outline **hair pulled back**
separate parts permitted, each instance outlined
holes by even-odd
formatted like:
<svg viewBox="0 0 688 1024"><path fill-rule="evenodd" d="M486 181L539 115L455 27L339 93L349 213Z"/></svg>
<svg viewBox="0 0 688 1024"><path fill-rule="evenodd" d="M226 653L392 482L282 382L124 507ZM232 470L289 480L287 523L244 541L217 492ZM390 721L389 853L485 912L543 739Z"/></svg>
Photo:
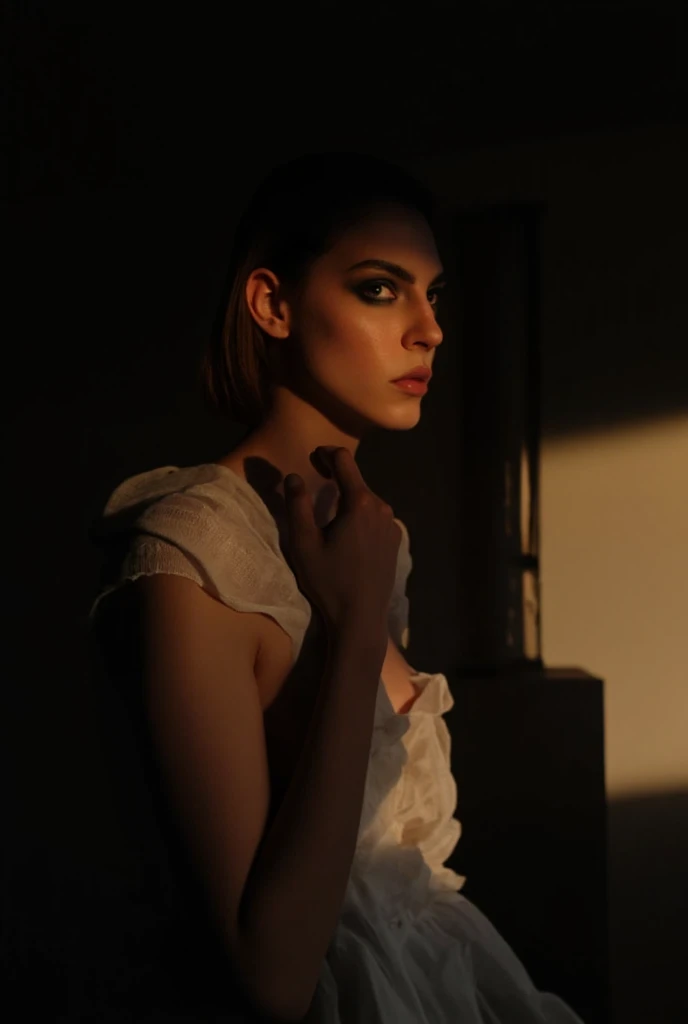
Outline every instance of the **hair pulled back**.
<svg viewBox="0 0 688 1024"><path fill-rule="evenodd" d="M432 227L435 211L429 190L399 167L376 157L354 153L309 154L274 168L255 190L236 227L223 294L201 362L199 375L204 398L211 408L232 420L253 427L262 421L270 406L270 385L266 335L251 316L245 296L247 280L257 267L270 268L283 284L297 292L312 262L329 250L343 231L379 204L397 203L420 212Z"/></svg>

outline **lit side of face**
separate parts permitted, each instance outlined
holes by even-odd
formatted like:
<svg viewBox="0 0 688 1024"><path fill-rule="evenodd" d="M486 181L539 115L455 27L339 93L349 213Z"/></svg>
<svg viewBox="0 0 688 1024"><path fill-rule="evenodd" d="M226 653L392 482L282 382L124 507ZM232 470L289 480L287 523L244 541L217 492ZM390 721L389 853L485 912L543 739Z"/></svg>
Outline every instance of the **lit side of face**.
<svg viewBox="0 0 688 1024"><path fill-rule="evenodd" d="M392 205L381 207L341 235L335 245L312 265L297 300L289 311L288 364L288 386L336 420L357 423L363 432L368 426L401 431L417 425L422 399L401 390L390 382L420 364L430 368L443 334L436 317L442 286L442 268L432 231L423 217L414 211ZM380 260L396 266L397 271L378 266L355 267L358 263Z"/></svg>

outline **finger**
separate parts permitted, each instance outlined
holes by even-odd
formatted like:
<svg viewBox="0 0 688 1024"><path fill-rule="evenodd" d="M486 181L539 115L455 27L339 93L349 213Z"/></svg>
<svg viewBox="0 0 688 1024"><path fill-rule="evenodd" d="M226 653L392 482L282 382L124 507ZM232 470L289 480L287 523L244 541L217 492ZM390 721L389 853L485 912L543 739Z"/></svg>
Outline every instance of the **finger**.
<svg viewBox="0 0 688 1024"><path fill-rule="evenodd" d="M349 449L340 446L330 456L330 462L334 479L338 484L340 492L340 501L339 508L342 512L348 508L352 499L361 492L369 490L357 464Z"/></svg>
<svg viewBox="0 0 688 1024"><path fill-rule="evenodd" d="M332 478L332 472L330 466L329 447L325 446L320 446L311 452L309 457L312 465L321 475L328 479ZM335 450L334 446L330 446L332 451Z"/></svg>
<svg viewBox="0 0 688 1024"><path fill-rule="evenodd" d="M284 485L285 503L289 530L302 542L309 543L317 530L315 519L312 499L306 488L303 480L298 474L290 473L284 478Z"/></svg>

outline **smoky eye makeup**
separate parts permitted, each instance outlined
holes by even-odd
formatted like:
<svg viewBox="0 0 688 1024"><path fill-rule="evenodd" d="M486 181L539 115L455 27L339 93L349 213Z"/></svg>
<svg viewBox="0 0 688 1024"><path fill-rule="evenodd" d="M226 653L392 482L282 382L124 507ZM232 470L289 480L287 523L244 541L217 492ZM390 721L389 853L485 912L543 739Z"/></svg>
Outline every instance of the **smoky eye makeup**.
<svg viewBox="0 0 688 1024"><path fill-rule="evenodd" d="M363 301L373 305L387 304L396 298L398 291L398 287L392 280L375 278L358 282L352 286L354 291ZM432 297L431 305L438 306L442 284L438 284L428 289L427 297ZM385 292L393 294L380 294Z"/></svg>
<svg viewBox="0 0 688 1024"><path fill-rule="evenodd" d="M353 287L354 291L362 300L371 304L377 304L391 302L396 296L397 290L393 282L383 279L369 279L357 283Z"/></svg>

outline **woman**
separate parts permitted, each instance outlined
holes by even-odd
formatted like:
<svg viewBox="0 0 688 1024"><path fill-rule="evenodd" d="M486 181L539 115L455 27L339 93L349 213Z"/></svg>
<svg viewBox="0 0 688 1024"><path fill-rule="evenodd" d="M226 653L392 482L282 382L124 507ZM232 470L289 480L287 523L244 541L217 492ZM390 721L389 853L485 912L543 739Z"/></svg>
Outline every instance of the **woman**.
<svg viewBox="0 0 688 1024"><path fill-rule="evenodd" d="M426 191L397 168L371 158L339 154L299 159L274 171L256 192L237 229L226 300L202 364L202 378L213 405L250 429L242 441L218 461L188 468L164 467L129 478L111 495L102 520L103 538L118 555L95 609L119 606L137 617L139 643L122 662L138 671L160 782L216 924L228 964L251 1010L278 1021L492 1024L574 1024L579 1018L556 996L537 992L521 963L481 913L458 892L466 880L444 866L460 835L444 714L453 704L445 676L413 671L401 654L408 622L406 583L411 567L408 533L387 504L369 490L354 459L361 438L372 429L409 430L419 422L423 394L444 337L437 316L444 273L434 237L432 205Z"/></svg>

